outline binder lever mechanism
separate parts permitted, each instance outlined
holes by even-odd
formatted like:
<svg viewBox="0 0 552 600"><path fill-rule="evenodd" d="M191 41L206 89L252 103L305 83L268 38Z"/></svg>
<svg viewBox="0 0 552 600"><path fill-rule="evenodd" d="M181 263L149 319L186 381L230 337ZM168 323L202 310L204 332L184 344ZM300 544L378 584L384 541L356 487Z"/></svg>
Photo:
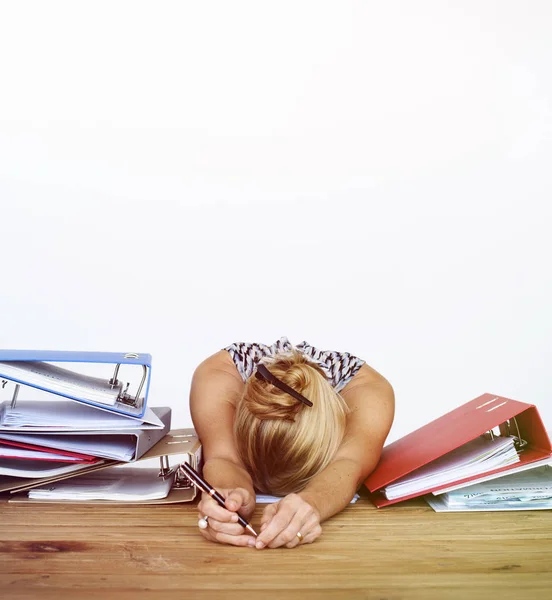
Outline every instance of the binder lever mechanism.
<svg viewBox="0 0 552 600"><path fill-rule="evenodd" d="M117 398L117 401L134 407L138 406L140 401L140 394L144 386L147 376L147 367L143 364L143 376L135 396L131 396L128 391L130 385L127 381L124 391L122 383L118 379L118 374L121 364L116 364L113 376L108 382L111 388L115 388L120 387L121 389Z"/></svg>
<svg viewBox="0 0 552 600"><path fill-rule="evenodd" d="M159 477L166 479L174 475L174 480L173 487L180 489L188 489L192 487L192 483L185 475L180 468L180 465L170 467L168 455L159 456L160 460L160 468Z"/></svg>
<svg viewBox="0 0 552 600"><path fill-rule="evenodd" d="M20 389L20 384L16 382L10 406L11 409L14 409L16 405L18 396Z"/></svg>
<svg viewBox="0 0 552 600"><path fill-rule="evenodd" d="M523 451L528 446L528 442L521 437L520 430L516 418L514 417L507 420L498 427L500 433L495 433L495 430L490 430L485 434L488 439L492 440L496 437L503 435L507 437L512 437L514 441L514 447L519 452Z"/></svg>

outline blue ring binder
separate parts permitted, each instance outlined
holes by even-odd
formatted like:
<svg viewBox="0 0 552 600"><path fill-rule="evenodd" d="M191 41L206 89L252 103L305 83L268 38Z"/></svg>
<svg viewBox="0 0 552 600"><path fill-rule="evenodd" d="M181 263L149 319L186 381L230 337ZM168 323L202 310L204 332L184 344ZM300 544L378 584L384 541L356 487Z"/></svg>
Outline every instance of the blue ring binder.
<svg viewBox="0 0 552 600"><path fill-rule="evenodd" d="M62 351L27 350L0 350L0 377L16 383L10 406L15 408L21 385L27 386L112 412L138 418L145 415L151 377L151 365L152 359L151 354L131 353ZM113 377L100 378L87 376L51 363L90 363L115 365ZM143 367L142 377L134 395L129 393L129 382L125 387L118 377L122 365L134 365Z"/></svg>

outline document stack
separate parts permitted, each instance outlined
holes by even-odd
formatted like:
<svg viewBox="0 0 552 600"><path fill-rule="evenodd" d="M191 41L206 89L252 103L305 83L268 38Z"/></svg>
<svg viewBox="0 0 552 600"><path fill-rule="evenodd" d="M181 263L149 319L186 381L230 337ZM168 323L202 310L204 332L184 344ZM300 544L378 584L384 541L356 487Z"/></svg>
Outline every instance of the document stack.
<svg viewBox="0 0 552 600"><path fill-rule="evenodd" d="M534 405L491 394L483 394L414 431L384 448L378 465L365 482L371 500L378 508L387 506L413 498L424 496L433 508L440 511L465 510L497 510L551 508L547 465L552 463L552 445L537 409ZM521 493L524 485L540 493L535 496ZM512 486L512 496L508 496L505 488L500 487L503 481ZM491 482L493 487L488 487L486 482Z"/></svg>
<svg viewBox="0 0 552 600"><path fill-rule="evenodd" d="M0 350L0 492L11 492L10 501L75 501L178 502L190 500L195 494L195 488L182 480L177 480L177 469L170 469L169 456L181 453L185 459L197 464L200 458L200 446L193 430L170 431L171 411L170 407L148 407L148 395L151 376L151 356L147 354ZM139 469L122 465L154 457L160 461L161 469ZM181 493L174 495L173 488L178 488ZM24 496L14 495L24 491Z"/></svg>
<svg viewBox="0 0 552 600"><path fill-rule="evenodd" d="M437 512L491 511L536 510L552 509L552 467L549 463L527 470L467 486L460 487L426 496L426 501Z"/></svg>
<svg viewBox="0 0 552 600"><path fill-rule="evenodd" d="M411 475L402 478L396 482L386 486L383 491L387 499L392 500L411 495L429 488L493 470L498 468L516 463L520 460L514 444L514 437L488 439L483 436L479 437L421 468L417 470Z"/></svg>

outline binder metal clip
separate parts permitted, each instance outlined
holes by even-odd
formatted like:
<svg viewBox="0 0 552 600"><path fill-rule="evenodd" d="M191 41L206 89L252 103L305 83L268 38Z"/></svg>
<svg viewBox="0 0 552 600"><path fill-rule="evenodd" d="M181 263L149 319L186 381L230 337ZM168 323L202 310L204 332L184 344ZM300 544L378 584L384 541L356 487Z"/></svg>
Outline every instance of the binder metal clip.
<svg viewBox="0 0 552 600"><path fill-rule="evenodd" d="M513 437L514 441L514 445L517 451L520 452L524 450L528 446L528 442L521 437L519 426L517 421L515 417L513 417L505 421L504 426L507 435ZM516 432L512 433L512 429L511 422L515 427L515 431Z"/></svg>
<svg viewBox="0 0 552 600"><path fill-rule="evenodd" d="M117 401L130 406L137 407L142 400L140 397L141 393L147 378L147 367L143 364L143 375L135 396L131 396L128 391L130 384L128 381L123 391L123 384L118 379L118 375L121 364L116 364L113 376L109 381L109 386L113 389L118 388L119 390Z"/></svg>
<svg viewBox="0 0 552 600"><path fill-rule="evenodd" d="M512 417L500 425L488 431L484 434L487 439L492 440L499 436L512 437L514 441L514 446L517 451L521 452L528 446L528 442L521 437L519 426L515 417Z"/></svg>
<svg viewBox="0 0 552 600"><path fill-rule="evenodd" d="M169 457L166 455L160 457L160 468L159 477L161 477L165 480L174 475L173 487L180 489L188 489L192 487L192 483L180 469L180 464L179 464L170 468Z"/></svg>

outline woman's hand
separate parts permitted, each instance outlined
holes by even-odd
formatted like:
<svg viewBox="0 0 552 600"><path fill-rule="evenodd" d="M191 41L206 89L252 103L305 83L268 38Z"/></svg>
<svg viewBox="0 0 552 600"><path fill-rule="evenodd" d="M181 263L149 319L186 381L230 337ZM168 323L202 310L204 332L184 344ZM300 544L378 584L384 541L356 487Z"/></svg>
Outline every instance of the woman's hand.
<svg viewBox="0 0 552 600"><path fill-rule="evenodd" d="M221 507L217 502L206 493L202 493L202 497L198 505L200 519L207 517L208 526L204 529L200 529L201 534L210 541L239 546L255 546L255 538L249 534L245 534L245 530L238 522L237 511L248 521L255 508L255 497L247 490L243 488L236 488L232 489L217 489L225 499L225 508Z"/></svg>
<svg viewBox="0 0 552 600"><path fill-rule="evenodd" d="M256 547L260 549L265 547L274 548L284 546L288 548L292 548L304 543L312 543L321 535L322 529L320 525L320 514L316 509L298 494L291 494L276 503L267 505L264 510L261 523L261 531L256 541Z"/></svg>

